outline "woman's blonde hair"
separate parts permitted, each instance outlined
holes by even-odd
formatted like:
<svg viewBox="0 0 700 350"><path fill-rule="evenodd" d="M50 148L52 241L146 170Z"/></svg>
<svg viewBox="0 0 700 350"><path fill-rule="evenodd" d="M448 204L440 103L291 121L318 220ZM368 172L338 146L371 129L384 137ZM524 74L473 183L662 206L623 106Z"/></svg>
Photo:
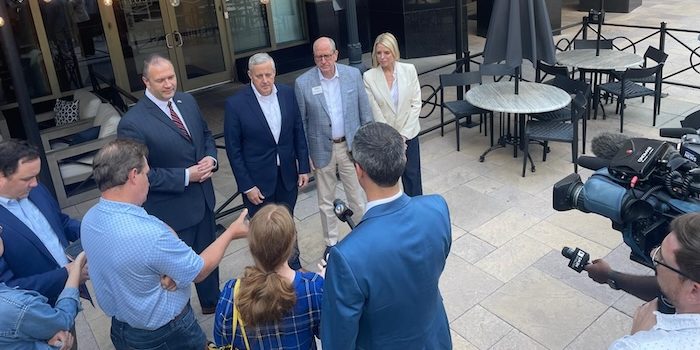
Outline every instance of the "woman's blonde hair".
<svg viewBox="0 0 700 350"><path fill-rule="evenodd" d="M372 56L372 66L376 68L379 64L376 57L377 45L380 44L388 48L394 57L395 60L398 61L400 57L400 53L398 44L397 40L394 35L388 32L384 32L376 37L373 47Z"/></svg>
<svg viewBox="0 0 700 350"><path fill-rule="evenodd" d="M278 321L296 304L296 296L293 285L275 272L275 268L286 262L291 254L296 237L295 225L289 210L284 206L273 204L269 204L260 209L251 220L248 238L250 251L257 265L246 267L239 291L235 301L244 322L252 326Z"/></svg>

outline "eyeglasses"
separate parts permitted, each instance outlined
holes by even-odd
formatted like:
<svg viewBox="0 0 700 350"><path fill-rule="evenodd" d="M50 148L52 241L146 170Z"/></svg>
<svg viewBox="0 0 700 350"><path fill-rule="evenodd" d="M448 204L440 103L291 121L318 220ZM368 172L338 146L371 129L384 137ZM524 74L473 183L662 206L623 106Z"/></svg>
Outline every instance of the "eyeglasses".
<svg viewBox="0 0 700 350"><path fill-rule="evenodd" d="M318 61L330 60L335 54L335 52L331 54L318 55L314 55L314 59Z"/></svg>
<svg viewBox="0 0 700 350"><path fill-rule="evenodd" d="M659 264L678 274L692 281L698 282L695 279L689 276L685 273L661 261L660 262L661 255L660 257L661 246L657 246L656 248L652 249L651 253L650 251L650 256L652 260L655 270Z"/></svg>

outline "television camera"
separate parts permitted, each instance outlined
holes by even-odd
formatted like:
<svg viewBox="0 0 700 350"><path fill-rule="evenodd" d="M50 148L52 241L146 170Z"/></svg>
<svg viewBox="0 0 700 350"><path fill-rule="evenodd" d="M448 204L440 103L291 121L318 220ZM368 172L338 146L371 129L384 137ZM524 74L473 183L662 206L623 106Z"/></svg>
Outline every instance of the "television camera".
<svg viewBox="0 0 700 350"><path fill-rule="evenodd" d="M677 145L665 141L642 138L629 138L616 134L602 134L592 140L595 157L579 157L579 164L596 171L584 184L578 174L571 174L555 184L553 188L553 209L560 211L577 209L583 212L592 212L611 219L613 229L622 233L624 242L631 248L631 260L653 267L649 252L661 243L667 233L670 220L685 213L700 211L700 169L695 162L700 155L700 136L695 129L679 128L675 129L661 129L660 136L681 138Z"/></svg>

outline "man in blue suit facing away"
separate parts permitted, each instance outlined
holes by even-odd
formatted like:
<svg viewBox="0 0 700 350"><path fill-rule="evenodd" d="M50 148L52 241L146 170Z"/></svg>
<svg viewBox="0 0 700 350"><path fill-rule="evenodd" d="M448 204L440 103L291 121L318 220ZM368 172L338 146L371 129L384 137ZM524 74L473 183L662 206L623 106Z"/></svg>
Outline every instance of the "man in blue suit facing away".
<svg viewBox="0 0 700 350"><path fill-rule="evenodd" d="M237 184L239 191L243 193L243 201L251 217L263 206L268 203L285 204L293 214L297 198L298 190L308 183L310 169L309 158L302 120L295 98L294 91L291 87L274 84L275 66L273 59L266 53L257 53L249 58L248 71L251 83L226 101L225 112L225 140L227 153ZM298 248L295 243L295 250L289 260L290 266L295 270L301 268Z"/></svg>
<svg viewBox="0 0 700 350"><path fill-rule="evenodd" d="M400 134L389 125L382 123L371 123L360 128L355 136L352 154L359 183L367 195L368 204L362 220L348 236L331 249L325 279L321 326L321 339L324 348L336 350L353 349L452 349L448 322L438 285L451 245L451 228L447 204L439 194L410 197L401 192L398 182L406 164L405 145Z"/></svg>
<svg viewBox="0 0 700 350"><path fill-rule="evenodd" d="M56 200L45 187L36 181L41 167L41 160L37 149L22 141L7 140L0 142L0 235L4 241L5 253L0 259L0 281L11 287L17 287L38 292L48 298L49 304L54 305L65 285L68 275L68 271L71 264L64 253L64 248L80 237L80 222L62 213ZM79 282L83 283L87 278L87 269L84 269Z"/></svg>
<svg viewBox="0 0 700 350"><path fill-rule="evenodd" d="M211 133L194 98L189 94L177 91L177 79L172 62L154 53L145 59L141 77L146 87L145 96L124 115L118 126L118 138L131 139L147 146L149 156L148 161L151 168L148 178L150 184L148 196L143 206L146 211L164 222L174 230L182 240L199 255L216 239L214 214L215 198L211 177L218 167L216 147ZM204 280L196 284L197 294L203 314L214 314L219 294L219 277L217 268Z"/></svg>

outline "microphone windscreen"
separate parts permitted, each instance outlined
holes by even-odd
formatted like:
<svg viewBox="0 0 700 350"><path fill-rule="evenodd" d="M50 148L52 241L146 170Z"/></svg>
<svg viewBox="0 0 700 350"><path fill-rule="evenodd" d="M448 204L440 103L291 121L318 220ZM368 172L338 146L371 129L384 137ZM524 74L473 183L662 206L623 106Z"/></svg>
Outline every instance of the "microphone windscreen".
<svg viewBox="0 0 700 350"><path fill-rule="evenodd" d="M597 157L609 160L613 158L620 150L623 143L629 140L630 138L624 134L616 133L612 133L604 132L597 136L592 139L591 144L591 149L593 153Z"/></svg>

